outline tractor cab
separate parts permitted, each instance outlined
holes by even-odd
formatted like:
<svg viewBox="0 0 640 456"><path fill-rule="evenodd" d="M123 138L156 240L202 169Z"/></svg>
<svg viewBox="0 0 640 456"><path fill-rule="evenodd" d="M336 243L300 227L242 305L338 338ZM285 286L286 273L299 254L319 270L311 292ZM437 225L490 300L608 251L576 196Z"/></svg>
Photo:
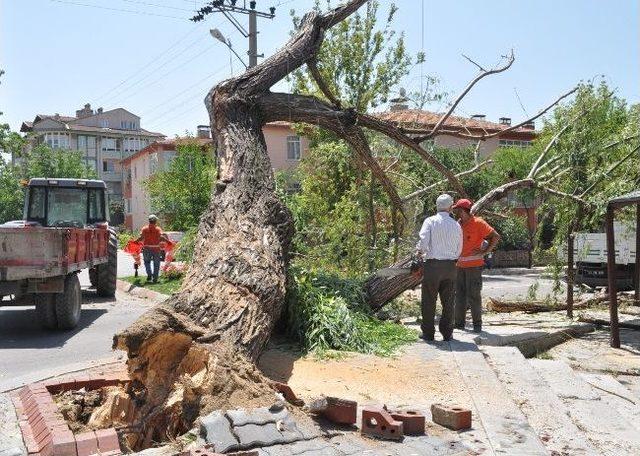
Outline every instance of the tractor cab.
<svg viewBox="0 0 640 456"><path fill-rule="evenodd" d="M68 227L83 228L87 226L94 226L108 223L108 207L105 182L99 180L43 178L34 178L29 180L25 197L24 212L24 219L26 224L47 227Z"/></svg>

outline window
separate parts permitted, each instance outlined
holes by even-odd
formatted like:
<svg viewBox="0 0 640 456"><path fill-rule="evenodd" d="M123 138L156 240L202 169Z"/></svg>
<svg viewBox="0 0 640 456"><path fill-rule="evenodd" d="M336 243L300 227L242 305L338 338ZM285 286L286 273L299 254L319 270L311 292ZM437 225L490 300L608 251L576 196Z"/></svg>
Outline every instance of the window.
<svg viewBox="0 0 640 456"><path fill-rule="evenodd" d="M103 128L107 128L109 127L109 123L108 119L101 119L100 122L100 126Z"/></svg>
<svg viewBox="0 0 640 456"><path fill-rule="evenodd" d="M50 147L54 149L69 149L70 147L69 135L66 133L53 132L51 133L46 133L44 136L44 142Z"/></svg>
<svg viewBox="0 0 640 456"><path fill-rule="evenodd" d="M301 156L301 151L300 136L287 136L287 160L300 160Z"/></svg>
<svg viewBox="0 0 640 456"><path fill-rule="evenodd" d="M137 167L138 166L134 165L134 178L138 179L137 178Z"/></svg>
<svg viewBox="0 0 640 456"><path fill-rule="evenodd" d="M137 129L137 123L134 121L121 121L120 124L121 129L133 130Z"/></svg>
<svg viewBox="0 0 640 456"><path fill-rule="evenodd" d="M88 194L85 189L71 188L50 188L48 193L47 204L48 214L47 226L68 226L83 227L87 221L87 200Z"/></svg>
<svg viewBox="0 0 640 456"><path fill-rule="evenodd" d="M97 172L98 168L97 167L97 160L94 158L87 158L86 160L86 164L88 168L92 170Z"/></svg>
<svg viewBox="0 0 640 456"><path fill-rule="evenodd" d="M117 151L119 150L118 145L118 140L115 138L103 137L101 141L101 145L102 151Z"/></svg>
<svg viewBox="0 0 640 456"><path fill-rule="evenodd" d="M91 223L105 221L104 206L104 202L102 196L102 192L97 189L88 189L88 206L89 210L88 217L88 222Z"/></svg>
<svg viewBox="0 0 640 456"><path fill-rule="evenodd" d="M499 139L499 147L503 148L510 147L515 147L526 148L531 146L532 145L532 141L519 140L505 140L501 139L500 141Z"/></svg>
<svg viewBox="0 0 640 456"><path fill-rule="evenodd" d="M39 221L41 223L45 223L45 199L46 187L31 187L30 189L29 204L26 218L29 220Z"/></svg>
<svg viewBox="0 0 640 456"><path fill-rule="evenodd" d="M96 137L92 136L78 135L77 138L77 150L84 152L85 158L86 156L88 161L90 157L95 158L96 154Z"/></svg>
<svg viewBox="0 0 640 456"><path fill-rule="evenodd" d="M115 164L113 161L109 161L105 160L101 163L103 163L102 171L105 172L115 172Z"/></svg>

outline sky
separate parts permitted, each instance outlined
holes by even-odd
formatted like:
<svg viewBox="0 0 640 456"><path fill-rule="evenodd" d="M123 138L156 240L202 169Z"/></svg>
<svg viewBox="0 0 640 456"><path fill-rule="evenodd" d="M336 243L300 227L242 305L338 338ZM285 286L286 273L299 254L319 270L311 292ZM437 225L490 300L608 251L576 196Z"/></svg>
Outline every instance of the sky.
<svg viewBox="0 0 640 456"><path fill-rule="evenodd" d="M24 120L32 120L36 114L72 115L86 103L109 110L120 106L141 117L141 127L170 136L195 131L196 125L209 122L203 99L210 88L242 67L223 44L210 37L210 28L218 28L246 61L247 40L220 14L211 14L202 23L189 22L193 10L206 2L199 0L0 0L0 66L6 73L0 80L0 122L7 122L17 131ZM440 78L440 90L451 94L450 101L479 71L461 55L466 55L488 68L513 49L517 60L509 71L482 80L455 110L458 115L486 114L488 121L510 116L515 121L531 116L579 82L602 76L628 103L640 103L640 61L639 0L628 0L397 0L398 12L393 28L405 35L409 54L414 55L423 49L426 54L426 63L414 67L401 84L408 92L420 88L421 74ZM313 4L313 0L257 0L258 10L276 6L275 19L258 19L258 49L268 57L287 40L291 27L290 8L303 13ZM427 107L435 112L447 109L444 101ZM381 0L380 16L385 15L390 2ZM246 25L247 16L237 16ZM286 82L276 89L287 90Z"/></svg>

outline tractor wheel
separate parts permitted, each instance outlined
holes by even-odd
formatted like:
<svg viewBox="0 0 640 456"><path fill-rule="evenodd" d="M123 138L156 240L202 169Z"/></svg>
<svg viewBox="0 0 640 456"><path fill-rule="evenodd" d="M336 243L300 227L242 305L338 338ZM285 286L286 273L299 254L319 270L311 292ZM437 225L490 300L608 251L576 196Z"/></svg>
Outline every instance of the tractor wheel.
<svg viewBox="0 0 640 456"><path fill-rule="evenodd" d="M97 283L97 272L96 267L94 267L89 269L88 274L91 286L95 288Z"/></svg>
<svg viewBox="0 0 640 456"><path fill-rule="evenodd" d="M71 273L65 279L64 288L64 292L54 295L55 309L59 329L72 329L76 327L79 321L81 312L81 303L82 299L80 283L76 273Z"/></svg>
<svg viewBox="0 0 640 456"><path fill-rule="evenodd" d="M96 266L96 289L98 296L107 297L115 296L117 276L117 252L118 242L115 234L111 233L107 250L108 258L108 262Z"/></svg>
<svg viewBox="0 0 640 456"><path fill-rule="evenodd" d="M34 303L36 307L36 316L41 326L46 329L56 329L58 325L55 309L54 294L34 294L33 297Z"/></svg>

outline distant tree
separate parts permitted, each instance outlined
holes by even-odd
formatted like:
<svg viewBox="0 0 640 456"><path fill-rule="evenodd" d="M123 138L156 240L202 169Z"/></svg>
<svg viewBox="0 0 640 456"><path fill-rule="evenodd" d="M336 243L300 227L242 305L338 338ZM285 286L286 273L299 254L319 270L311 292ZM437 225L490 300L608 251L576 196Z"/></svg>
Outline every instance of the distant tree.
<svg viewBox="0 0 640 456"><path fill-rule="evenodd" d="M6 158L0 157L0 222L22 218L24 191L21 181L27 181L31 178L38 177L79 178L97 178L95 171L86 166L83 156L80 152L58 149L52 149L46 145L38 145L29 151L15 150L17 159L15 164L10 163ZM24 142L21 137L19 142L15 137L16 133L10 131L4 136L12 139L14 145Z"/></svg>
<svg viewBox="0 0 640 456"><path fill-rule="evenodd" d="M209 204L213 179L215 175L215 169L210 150L204 150L198 143L188 141L177 147L177 154L167 169L156 173L147 180L146 187L151 199L152 210L163 217L166 229L185 231L197 225L200 217Z"/></svg>

